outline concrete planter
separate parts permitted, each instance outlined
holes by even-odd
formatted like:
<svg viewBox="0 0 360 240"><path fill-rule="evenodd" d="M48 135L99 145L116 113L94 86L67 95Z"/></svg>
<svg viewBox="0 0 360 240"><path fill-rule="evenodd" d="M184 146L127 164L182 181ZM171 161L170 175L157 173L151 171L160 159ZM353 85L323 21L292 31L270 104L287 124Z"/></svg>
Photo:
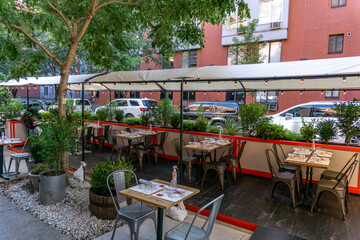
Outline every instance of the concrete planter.
<svg viewBox="0 0 360 240"><path fill-rule="evenodd" d="M65 198L66 179L66 175L65 171L61 171L61 175L51 175L55 172L51 171L44 171L40 173L40 184L39 188L40 192L40 204L45 205L51 205L61 201Z"/></svg>
<svg viewBox="0 0 360 240"><path fill-rule="evenodd" d="M35 190L39 191L39 185L40 179L40 175L35 174L31 174L29 171L29 177L33 187Z"/></svg>
<svg viewBox="0 0 360 240"><path fill-rule="evenodd" d="M111 196L106 196L98 195L94 193L89 188L89 196L90 202L89 209L91 210L92 214L98 218L106 220L112 220L116 218L117 212L112 199ZM116 197L114 201L117 201Z"/></svg>

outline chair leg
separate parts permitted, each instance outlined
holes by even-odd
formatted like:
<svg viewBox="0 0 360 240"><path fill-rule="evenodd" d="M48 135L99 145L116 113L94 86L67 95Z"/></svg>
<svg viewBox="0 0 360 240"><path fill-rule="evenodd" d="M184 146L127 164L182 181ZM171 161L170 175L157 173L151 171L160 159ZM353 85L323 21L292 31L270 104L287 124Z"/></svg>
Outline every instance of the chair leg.
<svg viewBox="0 0 360 240"><path fill-rule="evenodd" d="M345 201L346 201L345 193L343 194L336 193L336 195L338 199L339 204L343 217L344 222L346 220L345 218L346 214L345 212L346 206L344 205L346 205Z"/></svg>
<svg viewBox="0 0 360 240"><path fill-rule="evenodd" d="M117 224L120 219L119 215L117 215L116 220L114 225L114 229L112 235L111 240L113 240L115 235L116 229Z"/></svg>
<svg viewBox="0 0 360 240"><path fill-rule="evenodd" d="M191 184L192 169L192 167L193 163L191 162L187 162L186 165L188 173L189 184L190 182Z"/></svg>
<svg viewBox="0 0 360 240"><path fill-rule="evenodd" d="M10 159L9 165L7 170L9 173L12 163L12 162L14 159L12 156Z"/></svg>
<svg viewBox="0 0 360 240"><path fill-rule="evenodd" d="M15 174L18 174L19 172L19 166L22 159L16 159L15 162Z"/></svg>
<svg viewBox="0 0 360 240"><path fill-rule="evenodd" d="M230 161L231 169L232 167L232 172L235 183L236 183L236 175L237 165L238 165L236 161Z"/></svg>
<svg viewBox="0 0 360 240"><path fill-rule="evenodd" d="M204 173L202 181L201 186L203 186L206 176L208 170L206 167L204 170Z"/></svg>
<svg viewBox="0 0 360 240"><path fill-rule="evenodd" d="M275 190L276 183L274 182L272 182L271 185L270 190L267 197L267 200L270 200L272 198L274 190Z"/></svg>
<svg viewBox="0 0 360 240"><path fill-rule="evenodd" d="M316 194L313 200L311 208L311 212L313 212L313 210L316 205L321 193L321 191L316 191Z"/></svg>
<svg viewBox="0 0 360 240"><path fill-rule="evenodd" d="M288 185L290 192L290 194L292 202L294 208L296 208L296 199L295 201L296 193L296 189L295 184L297 183L292 182L289 184Z"/></svg>
<svg viewBox="0 0 360 240"><path fill-rule="evenodd" d="M155 164L157 164L158 158L159 148L158 147L154 147L153 149L155 161Z"/></svg>
<svg viewBox="0 0 360 240"><path fill-rule="evenodd" d="M222 166L221 168L217 168L219 175L219 179L221 186L222 190L224 190L224 170L225 170Z"/></svg>
<svg viewBox="0 0 360 240"><path fill-rule="evenodd" d="M240 176L243 176L242 169L240 161L239 160L238 164L240 172Z"/></svg>

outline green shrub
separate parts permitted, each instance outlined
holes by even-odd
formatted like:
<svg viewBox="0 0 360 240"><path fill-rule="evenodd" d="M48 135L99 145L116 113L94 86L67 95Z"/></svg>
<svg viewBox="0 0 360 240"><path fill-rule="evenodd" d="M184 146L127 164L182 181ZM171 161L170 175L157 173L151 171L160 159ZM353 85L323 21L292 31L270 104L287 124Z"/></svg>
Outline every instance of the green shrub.
<svg viewBox="0 0 360 240"><path fill-rule="evenodd" d="M120 170L130 170L135 171L135 169L133 165L129 162L124 160L120 161L120 160L115 163L108 159L107 162L102 162L98 163L95 167L91 168L90 175L91 180L90 181L91 189L93 193L100 195L106 196L110 195L107 185L106 180L109 174L110 174L115 171ZM125 179L126 187L129 187L133 176L130 172L125 174ZM110 180L110 185L111 189L115 192L115 188L114 183L112 177Z"/></svg>
<svg viewBox="0 0 360 240"><path fill-rule="evenodd" d="M11 101L2 103L0 107L0 112L2 112L6 120L7 119L15 119L19 117L21 117L21 112L25 107L20 100L13 100Z"/></svg>
<svg viewBox="0 0 360 240"><path fill-rule="evenodd" d="M56 109L50 109L48 110L52 117L57 116L58 116L58 108L54 108Z"/></svg>
<svg viewBox="0 0 360 240"><path fill-rule="evenodd" d="M313 119L311 122L307 123L305 122L303 118L302 117L302 121L303 125L300 130L301 135L302 135L304 140L306 140L306 142L310 142L314 139L316 138L316 134L317 132L315 126L315 122Z"/></svg>
<svg viewBox="0 0 360 240"><path fill-rule="evenodd" d="M208 126L209 120L205 118L203 109L202 109L200 105L198 111L198 116L196 120L196 130L202 132L206 132Z"/></svg>
<svg viewBox="0 0 360 240"><path fill-rule="evenodd" d="M41 163L43 164L38 165L38 166L30 170L30 173L34 175L39 175L40 173L41 172L50 168L49 167L47 164Z"/></svg>
<svg viewBox="0 0 360 240"><path fill-rule="evenodd" d="M317 133L320 137L321 141L322 141L326 144L328 144L329 140L333 139L336 136L337 132L337 127L335 121L334 121L330 119L323 119L317 123L316 128Z"/></svg>
<svg viewBox="0 0 360 240"><path fill-rule="evenodd" d="M183 120L183 130L186 131L196 131L196 121L192 120Z"/></svg>
<svg viewBox="0 0 360 240"><path fill-rule="evenodd" d="M130 118L126 118L124 119L124 123L130 125L139 125L141 124L141 120L138 118L132 117Z"/></svg>
<svg viewBox="0 0 360 240"><path fill-rule="evenodd" d="M98 109L96 114L99 121L105 121L107 118L108 117L107 110L106 108L101 108L99 109Z"/></svg>
<svg viewBox="0 0 360 240"><path fill-rule="evenodd" d="M176 111L177 113L177 107L173 105L171 100L167 98L166 98L158 105L152 105L150 108L150 116L153 120L154 118L154 122L165 127L168 127L170 122L170 116L172 116Z"/></svg>
<svg viewBox="0 0 360 240"><path fill-rule="evenodd" d="M52 116L51 112L49 111L44 111L40 113L40 116L43 120L47 120L51 118Z"/></svg>
<svg viewBox="0 0 360 240"><path fill-rule="evenodd" d="M207 132L212 133L214 133L219 134L221 129L221 127L219 126L210 126L212 125L208 126Z"/></svg>
<svg viewBox="0 0 360 240"><path fill-rule="evenodd" d="M275 124L273 124L267 123L269 124L265 124L258 128L257 135L257 137L267 140L281 140L285 139L285 130L283 126Z"/></svg>
<svg viewBox="0 0 360 240"><path fill-rule="evenodd" d="M224 122L223 132L226 134L231 135L238 135L240 133L241 125L239 122L237 122L235 118L226 118Z"/></svg>
<svg viewBox="0 0 360 240"><path fill-rule="evenodd" d="M114 113L115 113L115 118L117 122L122 122L124 119L124 111L122 110L116 109Z"/></svg>
<svg viewBox="0 0 360 240"><path fill-rule="evenodd" d="M243 135L247 136L251 136L255 135L259 127L260 127L265 124L270 122L271 119L265 115L268 113L268 108L257 103L251 103L241 106L241 107L239 111L239 116L241 120L241 130Z"/></svg>
<svg viewBox="0 0 360 240"><path fill-rule="evenodd" d="M33 111L35 115L32 117L39 118L40 117L40 113L38 112L42 109L41 108L40 106L32 106L31 109L35 110Z"/></svg>
<svg viewBox="0 0 360 240"><path fill-rule="evenodd" d="M180 121L181 121L180 117L180 113L176 112L175 112L171 115L170 120L170 124L172 127L177 129L178 127L179 129Z"/></svg>
<svg viewBox="0 0 360 240"><path fill-rule="evenodd" d="M293 132L287 129L285 129L285 140L295 141L299 141L303 139L302 135L299 133Z"/></svg>
<svg viewBox="0 0 360 240"><path fill-rule="evenodd" d="M31 137L30 140L27 145L27 149L30 155L33 159L35 163L38 163L43 162L43 158L41 152L43 148L43 146L38 143L34 141L31 141Z"/></svg>
<svg viewBox="0 0 360 240"><path fill-rule="evenodd" d="M140 115L140 125L145 126L151 125L150 124L150 114L146 113L144 113Z"/></svg>

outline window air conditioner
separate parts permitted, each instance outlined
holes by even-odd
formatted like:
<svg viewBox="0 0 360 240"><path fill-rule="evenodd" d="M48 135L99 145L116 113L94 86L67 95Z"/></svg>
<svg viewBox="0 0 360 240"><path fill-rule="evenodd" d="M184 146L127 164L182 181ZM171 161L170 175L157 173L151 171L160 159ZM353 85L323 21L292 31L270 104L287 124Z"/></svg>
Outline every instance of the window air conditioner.
<svg viewBox="0 0 360 240"><path fill-rule="evenodd" d="M270 23L270 29L279 29L281 26L281 21L277 21L279 22L274 22Z"/></svg>

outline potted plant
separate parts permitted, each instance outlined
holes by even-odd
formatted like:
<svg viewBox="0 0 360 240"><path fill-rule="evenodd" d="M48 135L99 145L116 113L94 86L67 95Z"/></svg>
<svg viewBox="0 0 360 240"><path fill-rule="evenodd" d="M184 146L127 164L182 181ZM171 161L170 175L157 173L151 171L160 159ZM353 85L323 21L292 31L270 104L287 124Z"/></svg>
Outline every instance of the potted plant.
<svg viewBox="0 0 360 240"><path fill-rule="evenodd" d="M79 121L68 120L64 117L56 117L49 120L47 124L41 124L41 134L35 136L32 141L42 145L42 149L40 153L43 160L48 166L48 170L40 172L40 184L39 188L40 192L40 204L46 205L50 205L60 201L65 197L66 179L66 172L67 166L62 166L61 161L66 155L67 153L76 154L76 144L78 137L76 130L80 123Z"/></svg>
<svg viewBox="0 0 360 240"><path fill-rule="evenodd" d="M112 162L109 158L107 162L101 162L91 169L90 174L90 183L91 187L89 191L90 205L89 207L92 213L97 217L103 219L115 219L117 213L110 194L107 185L106 180L109 174L115 171L124 169L129 170L135 171L135 170L132 164L123 160L122 161ZM132 174L126 174L125 177L126 186L129 186L133 176ZM113 191L113 193L116 197L115 187L113 182L110 182L111 188Z"/></svg>
<svg viewBox="0 0 360 240"><path fill-rule="evenodd" d="M44 171L48 169L48 165L43 163L42 163L37 166L29 171L29 175L30 179L32 185L35 190L39 190L40 172Z"/></svg>

